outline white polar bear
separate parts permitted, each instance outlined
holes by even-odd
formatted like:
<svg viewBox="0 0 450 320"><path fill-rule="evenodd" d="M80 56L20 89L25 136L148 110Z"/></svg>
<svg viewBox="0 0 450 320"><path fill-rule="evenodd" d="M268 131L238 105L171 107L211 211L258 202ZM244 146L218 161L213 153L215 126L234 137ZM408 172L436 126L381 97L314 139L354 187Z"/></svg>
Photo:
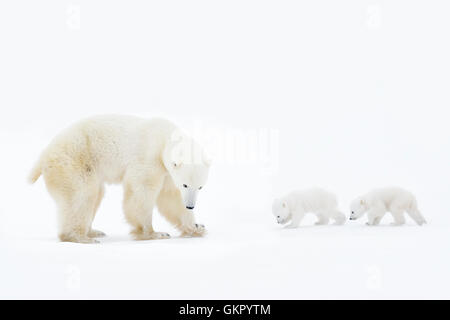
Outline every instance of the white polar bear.
<svg viewBox="0 0 450 320"><path fill-rule="evenodd" d="M376 189L364 195L359 197L352 202L350 207L351 211L350 220L355 220L361 217L366 211L368 214L368 220L367 225L378 225L385 214L388 211L392 213L394 220L393 225L403 225L405 222L404 212L406 211L415 222L419 225L426 223L426 221L418 209L416 199L412 193L403 189L395 187Z"/></svg>
<svg viewBox="0 0 450 320"><path fill-rule="evenodd" d="M200 146L179 131L175 125L163 119L153 119L149 120L128 116L111 115L94 117L79 122L57 136L44 151L30 174L29 182L34 183L42 173L49 192L56 202L59 213L59 240L86 243L98 242L92 238L103 236L102 232L91 229L91 225L103 196L105 183L122 183L124 187L124 195L123 208L127 222L133 227L131 234L138 240L157 239L171 237L166 233L154 232L152 225L152 209L157 206L162 215L185 235L198 236L205 234L204 225L196 224L193 214L197 193L206 184L209 168L209 162Z"/></svg>
<svg viewBox="0 0 450 320"><path fill-rule="evenodd" d="M318 219L316 225L321 225L328 224L330 217L334 219L336 224L340 225L345 223L346 218L344 214L339 211L337 207L337 200L334 194L318 188L314 188L301 191L294 191L285 196L280 199L275 199L272 208L272 212L279 224L285 224L291 222L287 227L290 228L297 228L305 214L309 212L317 215Z"/></svg>

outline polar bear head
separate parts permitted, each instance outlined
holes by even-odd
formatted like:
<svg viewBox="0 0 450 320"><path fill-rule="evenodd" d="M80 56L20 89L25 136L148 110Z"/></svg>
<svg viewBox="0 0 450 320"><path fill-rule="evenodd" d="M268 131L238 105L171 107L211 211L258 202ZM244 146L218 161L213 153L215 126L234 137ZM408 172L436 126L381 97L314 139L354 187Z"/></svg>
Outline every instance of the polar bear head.
<svg viewBox="0 0 450 320"><path fill-rule="evenodd" d="M281 224L285 224L290 220L291 216L290 210L286 201L278 199L273 200L272 208L272 212L276 219L277 219L277 223Z"/></svg>
<svg viewBox="0 0 450 320"><path fill-rule="evenodd" d="M350 208L351 211L350 220L355 220L361 217L368 209L367 201L363 198L365 197L358 197L351 203Z"/></svg>
<svg viewBox="0 0 450 320"><path fill-rule="evenodd" d="M190 210L194 209L196 203L198 192L203 188L207 181L211 161L202 148L192 139L182 134L174 134L171 139L167 144L164 151L163 158L164 165L172 179L175 185L181 193L185 207Z"/></svg>

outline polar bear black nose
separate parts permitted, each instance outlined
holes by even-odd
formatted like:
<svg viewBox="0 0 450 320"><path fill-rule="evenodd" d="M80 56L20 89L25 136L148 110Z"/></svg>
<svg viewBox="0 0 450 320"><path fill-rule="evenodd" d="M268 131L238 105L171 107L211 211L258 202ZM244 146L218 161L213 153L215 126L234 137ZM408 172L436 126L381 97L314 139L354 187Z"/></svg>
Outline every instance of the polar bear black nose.
<svg viewBox="0 0 450 320"><path fill-rule="evenodd" d="M190 210L194 209L194 207L192 206L186 206L186 208Z"/></svg>

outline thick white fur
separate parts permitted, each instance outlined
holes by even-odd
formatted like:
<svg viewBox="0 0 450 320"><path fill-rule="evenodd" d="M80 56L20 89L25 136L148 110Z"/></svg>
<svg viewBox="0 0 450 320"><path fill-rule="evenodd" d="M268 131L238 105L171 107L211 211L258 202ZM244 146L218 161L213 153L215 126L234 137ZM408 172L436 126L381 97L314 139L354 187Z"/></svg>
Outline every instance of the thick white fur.
<svg viewBox="0 0 450 320"><path fill-rule="evenodd" d="M335 222L335 224L341 224L345 223L346 218L344 214L339 211L337 207L338 205L336 197L334 194L318 188L314 188L301 191L294 191L285 196L280 199L275 199L272 208L272 212L276 218L279 224L285 224L289 222L288 228L297 228L306 213L313 213L317 215L318 219L316 225L321 225L328 224L331 217Z"/></svg>
<svg viewBox="0 0 450 320"><path fill-rule="evenodd" d="M412 193L403 189L395 187L390 187L388 188L376 189L355 199L351 204L350 208L352 212L349 220L355 220L361 217L367 211L368 219L367 225L378 225L387 211L392 213L394 220L393 225L403 225L405 222L404 212L406 211L413 220L419 225L426 223L426 221L418 209L416 199Z"/></svg>
<svg viewBox="0 0 450 320"><path fill-rule="evenodd" d="M205 160L203 150L189 138L181 133L174 124L162 119L144 119L128 116L111 115L94 117L79 122L58 135L44 151L30 174L30 183L35 182L42 173L49 192L56 202L59 213L59 237L61 241L88 243L97 242L93 238L104 235L101 231L91 230L91 225L104 193L104 185L108 183L122 183L124 187L124 197L123 208L127 222L133 227L132 233L137 240L168 238L168 233L154 232L152 225L152 212L156 205L162 215L185 235L201 236L205 231L203 226L195 223L192 210L188 209L194 207L198 190L205 184L208 176L209 162Z"/></svg>

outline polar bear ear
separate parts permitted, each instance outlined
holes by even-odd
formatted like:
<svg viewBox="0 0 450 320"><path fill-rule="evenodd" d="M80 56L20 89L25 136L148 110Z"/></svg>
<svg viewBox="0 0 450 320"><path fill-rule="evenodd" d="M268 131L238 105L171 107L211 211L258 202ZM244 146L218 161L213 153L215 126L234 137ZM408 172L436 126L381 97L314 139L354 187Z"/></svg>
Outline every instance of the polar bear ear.
<svg viewBox="0 0 450 320"><path fill-rule="evenodd" d="M172 166L175 168L179 168L182 164L182 163L178 161L179 162L175 161L172 163Z"/></svg>
<svg viewBox="0 0 450 320"><path fill-rule="evenodd" d="M170 157L173 169L174 168L178 168L182 165L183 161L183 157L184 153L183 154L183 149L175 147L171 149L171 155Z"/></svg>
<svg viewBox="0 0 450 320"><path fill-rule="evenodd" d="M182 141L184 137L184 133L180 130L179 129L174 131L173 131L170 137L170 141L172 144L176 144Z"/></svg>
<svg viewBox="0 0 450 320"><path fill-rule="evenodd" d="M285 208L287 207L287 203L286 202L282 202L282 207Z"/></svg>
<svg viewBox="0 0 450 320"><path fill-rule="evenodd" d="M177 154L177 156L173 157L172 162L172 166L173 168L177 168L181 167L182 163L182 158L180 154Z"/></svg>
<svg viewBox="0 0 450 320"><path fill-rule="evenodd" d="M365 206L366 205L366 201L362 198L360 200L360 205Z"/></svg>

